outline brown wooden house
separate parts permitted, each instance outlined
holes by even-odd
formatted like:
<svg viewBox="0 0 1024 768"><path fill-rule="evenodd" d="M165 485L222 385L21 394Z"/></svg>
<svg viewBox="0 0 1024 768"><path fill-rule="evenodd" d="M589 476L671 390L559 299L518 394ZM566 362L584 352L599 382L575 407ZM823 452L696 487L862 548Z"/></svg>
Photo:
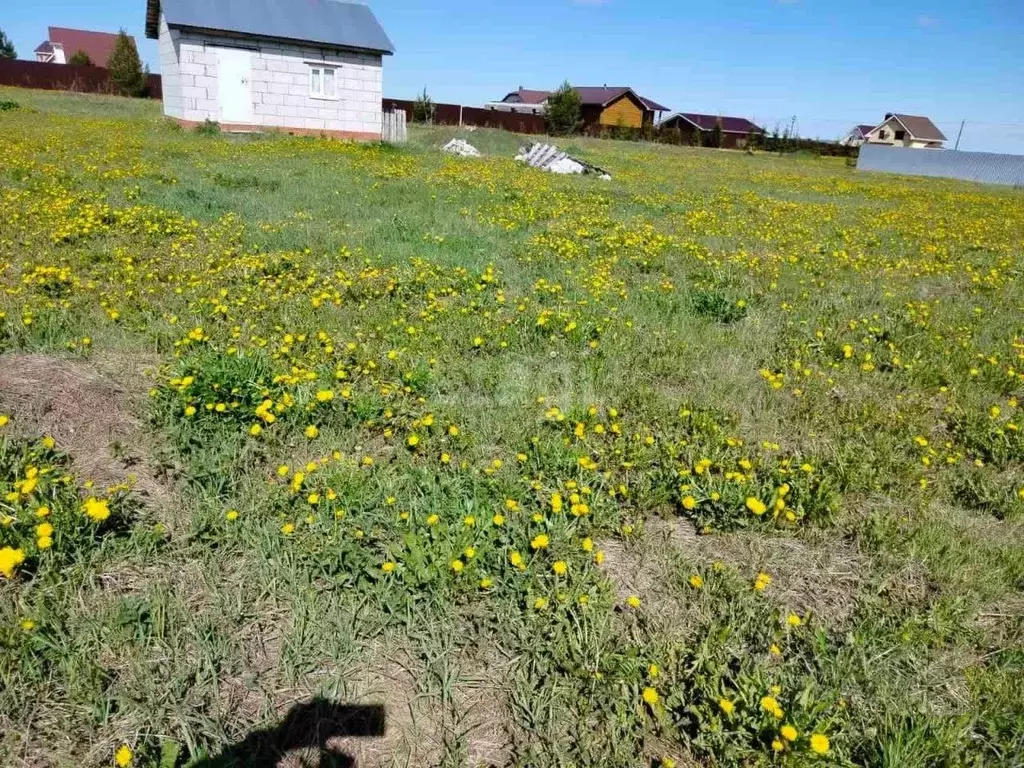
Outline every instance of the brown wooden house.
<svg viewBox="0 0 1024 768"><path fill-rule="evenodd" d="M694 113L675 113L658 124L659 130L664 131L677 130L685 142L706 146L710 145L711 140L717 126L721 134L721 148L743 148L765 136L765 130L746 118Z"/></svg>
<svg viewBox="0 0 1024 768"><path fill-rule="evenodd" d="M641 96L629 87L598 86L594 87L574 87L581 100L581 113L584 130L603 127L608 128L620 127L637 128L654 125L660 113L667 112L668 108ZM554 92L549 91L524 89L520 88L508 94L501 101L488 104L489 108L515 112L520 110L525 113L542 114L547 100Z"/></svg>

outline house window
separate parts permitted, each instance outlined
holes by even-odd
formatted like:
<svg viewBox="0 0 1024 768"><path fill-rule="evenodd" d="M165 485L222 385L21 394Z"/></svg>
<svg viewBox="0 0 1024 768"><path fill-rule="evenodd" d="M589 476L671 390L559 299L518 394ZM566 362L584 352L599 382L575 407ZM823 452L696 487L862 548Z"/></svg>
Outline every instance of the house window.
<svg viewBox="0 0 1024 768"><path fill-rule="evenodd" d="M894 133L894 137L896 141L903 141L905 138L905 131L901 130L896 130Z"/></svg>
<svg viewBox="0 0 1024 768"><path fill-rule="evenodd" d="M332 67L318 66L310 66L310 95L312 98L325 99L337 99L337 83L336 68Z"/></svg>
<svg viewBox="0 0 1024 768"><path fill-rule="evenodd" d="M879 140L886 140L888 137L888 133L884 129L879 131L878 136Z"/></svg>

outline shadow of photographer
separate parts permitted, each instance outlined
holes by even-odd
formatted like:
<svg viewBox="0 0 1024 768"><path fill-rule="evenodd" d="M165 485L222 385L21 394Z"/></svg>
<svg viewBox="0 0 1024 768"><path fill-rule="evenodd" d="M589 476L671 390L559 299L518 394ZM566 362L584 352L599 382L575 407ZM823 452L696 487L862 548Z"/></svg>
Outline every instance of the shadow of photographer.
<svg viewBox="0 0 1024 768"><path fill-rule="evenodd" d="M342 705L323 698L318 698L293 706L282 721L275 727L254 731L240 742L224 749L220 754L191 763L190 768L276 768L289 753L298 750L318 749L320 768L350 768L356 765L353 755L330 750L329 742L334 739L349 737L381 737L385 731L385 713L383 705Z"/></svg>

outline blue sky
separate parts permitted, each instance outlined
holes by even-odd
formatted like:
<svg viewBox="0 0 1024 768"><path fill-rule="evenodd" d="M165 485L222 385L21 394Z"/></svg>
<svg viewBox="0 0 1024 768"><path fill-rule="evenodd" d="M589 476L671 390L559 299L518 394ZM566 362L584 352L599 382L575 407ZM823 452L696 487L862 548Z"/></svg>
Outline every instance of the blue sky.
<svg viewBox="0 0 1024 768"><path fill-rule="evenodd" d="M691 2L676 0L532 0L476 3L454 0L372 0L371 4L399 51L385 62L385 96L410 98L425 85L435 100L476 105L497 98L518 86L552 88L566 78L579 85L630 85L644 95L679 110L747 116L770 128L795 116L800 135L835 138L857 122L879 122L886 111L928 115L954 140L961 118L968 121L960 148L1024 153L1024 0L726 0ZM113 31L123 25L141 41L141 52L156 72L155 44L143 40L144 0L3 0L0 23L25 58L45 36L47 24Z"/></svg>

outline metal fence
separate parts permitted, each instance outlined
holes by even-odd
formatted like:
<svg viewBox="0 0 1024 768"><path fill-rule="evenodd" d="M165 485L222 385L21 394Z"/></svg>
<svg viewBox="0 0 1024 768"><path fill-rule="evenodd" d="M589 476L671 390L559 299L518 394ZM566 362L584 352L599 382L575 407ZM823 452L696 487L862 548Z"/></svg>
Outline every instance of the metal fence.
<svg viewBox="0 0 1024 768"><path fill-rule="evenodd" d="M858 171L879 171L898 174L952 178L983 183L1006 185L1024 188L1024 155L1019 155L941 150L915 149L866 144L861 146L857 166Z"/></svg>
<svg viewBox="0 0 1024 768"><path fill-rule="evenodd" d="M108 69L96 66L81 66L30 61L0 59L0 85L28 88L69 91L74 92L111 94L116 93L116 87L110 82ZM160 75L149 74L147 78L147 84L142 96L146 98L162 99L162 83Z"/></svg>

